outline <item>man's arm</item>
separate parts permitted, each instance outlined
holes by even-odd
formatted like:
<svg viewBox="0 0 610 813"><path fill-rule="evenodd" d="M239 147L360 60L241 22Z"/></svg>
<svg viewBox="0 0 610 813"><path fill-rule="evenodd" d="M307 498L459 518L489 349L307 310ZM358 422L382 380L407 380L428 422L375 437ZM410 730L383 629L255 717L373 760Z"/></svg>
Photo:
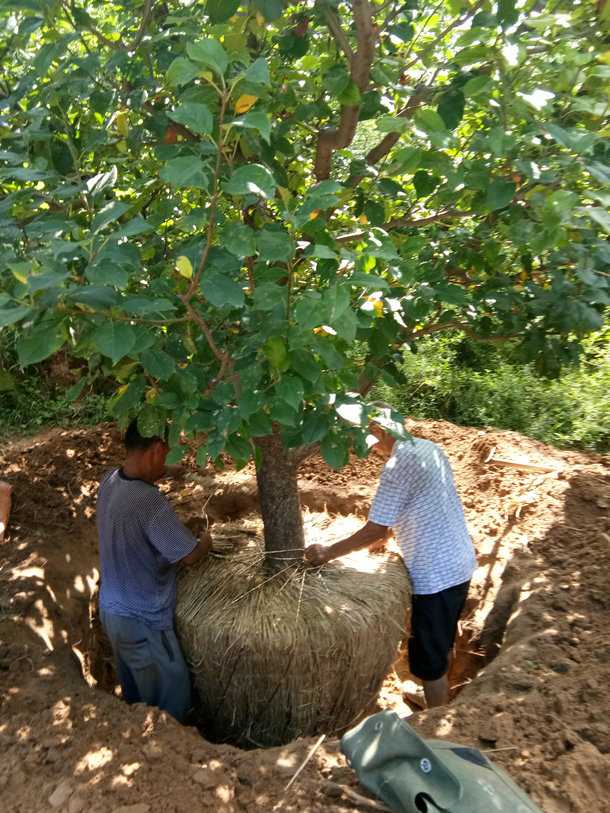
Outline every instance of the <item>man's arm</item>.
<svg viewBox="0 0 610 813"><path fill-rule="evenodd" d="M180 563L189 566L195 564L208 555L212 547L212 538L208 532L203 532L192 552L180 560Z"/></svg>
<svg viewBox="0 0 610 813"><path fill-rule="evenodd" d="M324 564L329 561L365 547L385 537L388 531L388 526L378 524L369 520L362 528L352 535L328 547L316 544L308 546L305 551L305 558L311 565L318 566Z"/></svg>

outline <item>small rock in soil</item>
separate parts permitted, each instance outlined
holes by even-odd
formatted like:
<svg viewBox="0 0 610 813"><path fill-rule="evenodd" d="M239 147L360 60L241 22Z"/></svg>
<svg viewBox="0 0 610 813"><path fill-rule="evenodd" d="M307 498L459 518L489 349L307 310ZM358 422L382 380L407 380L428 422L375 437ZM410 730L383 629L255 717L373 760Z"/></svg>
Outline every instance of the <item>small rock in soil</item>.
<svg viewBox="0 0 610 813"><path fill-rule="evenodd" d="M69 802L68 807L68 813L82 813L86 806L86 801L84 797L77 793L72 796Z"/></svg>
<svg viewBox="0 0 610 813"><path fill-rule="evenodd" d="M229 804L233 799L235 794L234 787L230 786L226 784L221 785L217 786L214 792L216 797L224 804Z"/></svg>
<svg viewBox="0 0 610 813"><path fill-rule="evenodd" d="M218 773L208 768L200 768L193 774L193 780L205 788L213 788L217 783L219 778Z"/></svg>
<svg viewBox="0 0 610 813"><path fill-rule="evenodd" d="M55 789L49 798L49 804L55 809L63 807L67 802L73 791L73 785L69 780L65 780Z"/></svg>
<svg viewBox="0 0 610 813"><path fill-rule="evenodd" d="M153 740L144 745L143 750L144 754L148 760L153 761L160 759L163 755L163 751L160 745L157 741Z"/></svg>

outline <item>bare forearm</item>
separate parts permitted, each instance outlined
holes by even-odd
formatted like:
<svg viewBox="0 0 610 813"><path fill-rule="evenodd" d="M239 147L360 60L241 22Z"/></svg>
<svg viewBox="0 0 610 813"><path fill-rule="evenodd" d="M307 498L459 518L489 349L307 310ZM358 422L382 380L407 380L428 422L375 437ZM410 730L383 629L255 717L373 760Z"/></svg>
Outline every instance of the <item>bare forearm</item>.
<svg viewBox="0 0 610 813"><path fill-rule="evenodd" d="M327 549L327 556L328 560L334 559L345 555L368 546L373 543L386 536L388 530L387 526L380 525L369 520L359 531L349 537L334 544Z"/></svg>

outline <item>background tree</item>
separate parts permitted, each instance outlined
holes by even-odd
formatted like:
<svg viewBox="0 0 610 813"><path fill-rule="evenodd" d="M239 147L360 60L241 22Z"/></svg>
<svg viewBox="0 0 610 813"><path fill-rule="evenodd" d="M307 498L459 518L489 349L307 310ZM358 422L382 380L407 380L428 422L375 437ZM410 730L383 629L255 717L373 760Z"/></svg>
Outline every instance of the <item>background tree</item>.
<svg viewBox="0 0 610 813"><path fill-rule="evenodd" d="M299 559L303 536L296 481L297 465L316 443L331 467L345 464L350 449L365 456L367 419L376 412L365 399L374 381L396 382L398 350L426 336L457 328L484 341L517 340L522 356L550 375L578 354L580 338L599 327L608 298L608 83L610 54L604 47L609 4L444 0L437 3L354 0L351 4L326 1L290 4L278 0L84 3L73 0L0 2L0 190L0 327L14 326L18 356L23 366L39 362L62 348L87 361L88 373L71 392L74 399L98 376L116 381L112 410L122 424L137 414L143 433L152 434L171 418L172 460L180 459L179 433L195 439L199 465L227 451L239 466L255 456L268 555L291 548Z"/></svg>

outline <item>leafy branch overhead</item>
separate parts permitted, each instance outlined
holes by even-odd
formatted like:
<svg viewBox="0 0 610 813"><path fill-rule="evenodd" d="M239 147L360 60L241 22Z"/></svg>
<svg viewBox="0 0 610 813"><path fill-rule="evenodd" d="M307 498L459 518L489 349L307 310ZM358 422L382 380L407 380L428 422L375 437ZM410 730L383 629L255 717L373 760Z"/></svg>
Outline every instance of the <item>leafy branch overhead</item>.
<svg viewBox="0 0 610 813"><path fill-rule="evenodd" d="M22 365L36 364L62 348L88 361L88 381L101 375L116 382L113 410L121 422L136 414L149 434L170 417L175 460L181 431L200 442L199 462L225 451L244 464L261 438L277 432L298 461L317 443L331 466L345 463L349 448L365 455L369 389L377 379L395 382L397 353L423 336L456 329L485 341L512 341L548 375L576 357L582 336L600 327L609 296L610 249L608 111L608 16L602 3L512 1L330 0L293 4L276 0L86 4L79 0L0 1L0 328L12 332Z"/></svg>

